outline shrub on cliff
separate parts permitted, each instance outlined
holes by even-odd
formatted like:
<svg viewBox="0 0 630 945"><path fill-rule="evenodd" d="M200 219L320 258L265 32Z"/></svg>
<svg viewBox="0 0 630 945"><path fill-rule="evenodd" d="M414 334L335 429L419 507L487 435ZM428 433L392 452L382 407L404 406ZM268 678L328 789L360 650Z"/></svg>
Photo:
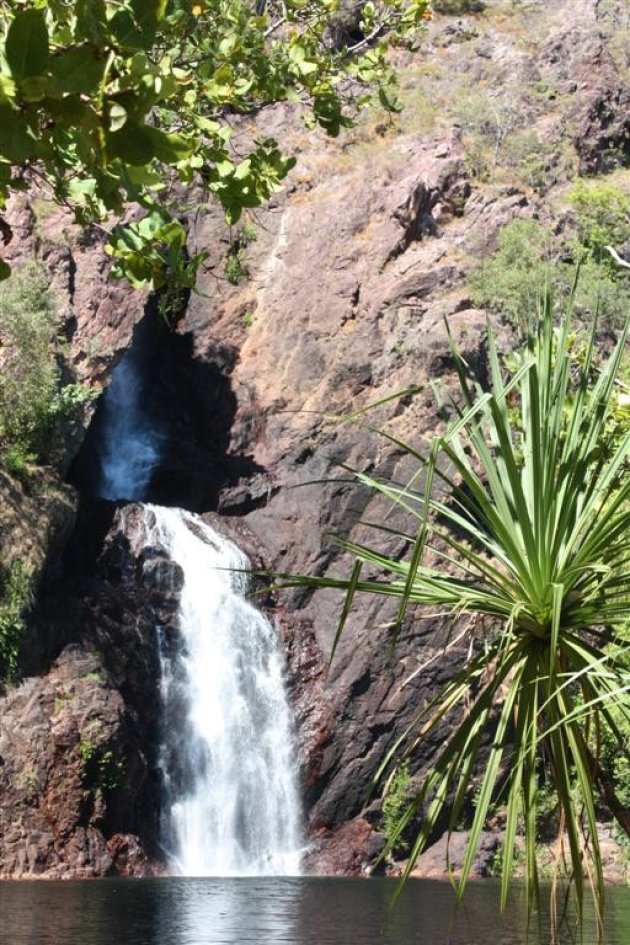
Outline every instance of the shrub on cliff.
<svg viewBox="0 0 630 945"><path fill-rule="evenodd" d="M0 287L0 448L4 454L13 455L18 464L18 454L38 454L47 433L49 405L56 392L58 381L58 371L54 356L54 346L57 332L56 315L43 272L33 264L15 275L12 280Z"/></svg>
<svg viewBox="0 0 630 945"><path fill-rule="evenodd" d="M217 200L232 224L244 209L258 206L279 187L295 160L282 154L277 142L238 120L276 102L296 102L310 126L318 125L332 136L351 121L351 114L376 92L383 107L394 109L393 70L387 59L387 45L413 43L428 14L428 0L370 0L360 5L353 43L331 41L331 27L345 0L35 0L9 0L0 6L0 211L9 194L35 180L72 211L79 222L105 224L131 204L138 210L132 222L112 229L107 249L115 259L114 274L126 276L134 285L152 281L154 288L189 289L206 254L187 255L185 229L169 205L173 182L194 187L196 203L200 194ZM12 238L8 223L0 215L0 237ZM0 259L0 278L8 276L9 266ZM232 144L233 129L239 129L238 141Z"/></svg>
<svg viewBox="0 0 630 945"><path fill-rule="evenodd" d="M11 280L0 285L0 459L8 470L19 477L26 474L31 461L54 461L57 457L64 423L71 419L91 395L90 391L74 384L62 385L59 364L60 352L58 315L43 272L37 265L32 264L15 273Z"/></svg>
<svg viewBox="0 0 630 945"><path fill-rule="evenodd" d="M623 324L630 306L630 281L627 274L615 267L609 255L602 250L608 244L620 246L630 237L630 225L624 224L619 215L622 205L630 212L630 202L625 198L616 200L612 209L604 199L604 206L587 195L598 192L576 185L570 196L575 209L576 238L561 242L549 228L532 219L517 219L506 225L499 234L497 252L491 257L484 260L471 271L469 283L475 304L501 315L526 331L530 313L536 310L541 286L548 281L556 292L561 295L571 291L576 263L581 263L581 275L574 301L575 313L588 320L597 309L601 325L617 327Z"/></svg>
<svg viewBox="0 0 630 945"><path fill-rule="evenodd" d="M609 266L617 276L618 272L605 247L610 244L619 248L630 241L630 196L619 187L605 179L586 181L580 178L568 192L568 199L575 212L579 246L598 262L602 262Z"/></svg>
<svg viewBox="0 0 630 945"><path fill-rule="evenodd" d="M581 907L586 871L601 915L604 891L596 818L596 795L600 795L630 836L630 811L619 801L598 749L604 726L622 754L627 750L618 720L630 723L627 620L630 601L630 424L616 383L628 333L628 320L609 359L596 365L595 329L581 359L572 357L571 299L557 330L550 295L512 373L505 371L489 331L490 388L476 380L457 351L453 351L461 392L455 416L424 459L414 447L401 445L423 467L410 484L382 481L360 473L358 479L416 518L414 528L399 536L409 550L407 556L389 557L366 544L342 543L356 559L350 579L288 578L289 584L346 588L340 634L356 593L385 594L399 599L399 624L411 606L423 605L459 622L472 639L467 663L430 705L420 711L413 727L392 751L382 769L409 757L424 739L442 738L442 722L448 720L451 732L434 758L431 770L389 840L392 848L419 810L424 812L422 828L411 850L408 875L447 805L450 831L456 827L472 783L477 785L475 811L458 891L463 894L492 801L501 799L507 808L502 869L502 901L506 904L518 829L523 828L530 904L539 895L536 850L537 789L541 765L557 796L571 875ZM618 410L626 413L621 434Z"/></svg>
<svg viewBox="0 0 630 945"><path fill-rule="evenodd" d="M31 587L31 578L21 561L17 560L4 572L0 571L0 683L13 678L16 672L19 654L26 628L24 615L30 601Z"/></svg>
<svg viewBox="0 0 630 945"><path fill-rule="evenodd" d="M482 261L471 273L469 282L475 304L493 311L499 312L510 321L522 324L536 306L541 284L544 284L549 265L552 237L551 231L536 221L528 219L517 219L505 226L499 233L497 252L490 258Z"/></svg>

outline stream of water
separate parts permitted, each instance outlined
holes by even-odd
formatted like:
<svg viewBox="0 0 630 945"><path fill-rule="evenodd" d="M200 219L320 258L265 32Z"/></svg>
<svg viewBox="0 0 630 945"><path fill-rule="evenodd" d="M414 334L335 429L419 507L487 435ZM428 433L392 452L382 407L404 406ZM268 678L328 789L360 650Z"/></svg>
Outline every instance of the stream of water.
<svg viewBox="0 0 630 945"><path fill-rule="evenodd" d="M138 354L132 347L123 357L114 372L103 402L103 422L98 448L100 464L100 475L97 490L100 497L111 500L142 501L155 468L161 457L164 444L163 434L157 423L148 421L142 399L143 387Z"/></svg>
<svg viewBox="0 0 630 945"><path fill-rule="evenodd" d="M248 560L238 547L214 531L200 517L178 509L144 505L148 545L160 547L181 569L183 577L175 634L156 627L161 667L162 727L161 764L164 788L160 841L173 871L186 876L232 876L297 875L300 861L300 808L290 714L283 679L283 666L276 630L247 599ZM101 434L98 450L100 462L99 495L110 500L145 500L152 476L166 445L158 424L149 421L143 398L141 349L132 348L117 367L103 401Z"/></svg>
<svg viewBox="0 0 630 945"><path fill-rule="evenodd" d="M244 875L294 875L299 872L300 846L300 809L290 715L283 680L283 669L276 631L263 614L246 599L248 558L231 542L222 537L198 517L175 509L145 506L151 544L160 544L185 575L178 612L179 639L173 648L160 636L163 719L162 763L166 793L162 835L172 865L183 875L209 876Z"/></svg>

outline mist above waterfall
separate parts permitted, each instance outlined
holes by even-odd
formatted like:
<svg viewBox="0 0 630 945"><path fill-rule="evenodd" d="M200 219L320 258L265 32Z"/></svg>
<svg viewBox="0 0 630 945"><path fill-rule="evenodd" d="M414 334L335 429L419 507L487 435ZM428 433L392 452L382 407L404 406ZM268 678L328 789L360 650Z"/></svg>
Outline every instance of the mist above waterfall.
<svg viewBox="0 0 630 945"><path fill-rule="evenodd" d="M131 345L113 371L109 386L100 398L84 441L68 473L68 480L86 498L145 501L201 512L217 508L221 503L223 491L237 485L248 508L260 500L242 490L242 482L265 471L249 457L233 450L233 424L237 411L237 400L231 386L230 376L234 363L234 354L230 346L219 346L204 360L196 357L191 334L172 329L150 307L135 327Z"/></svg>
<svg viewBox="0 0 630 945"><path fill-rule="evenodd" d="M103 399L101 436L98 443L99 471L97 493L102 498L113 500L142 500L146 498L148 485L163 453L166 437L157 420L150 421L143 403L143 382L139 355L132 348L125 355L113 373L112 381Z"/></svg>
<svg viewBox="0 0 630 945"><path fill-rule="evenodd" d="M182 348L186 346L158 320L156 313L148 312L134 329L131 345L113 369L109 384L100 398L82 447L69 470L68 479L84 497L126 501L144 501L155 497L152 490L154 477L165 461L173 437L172 422L168 407L172 397L168 387L171 372L169 362L162 361L170 345L174 352L173 363L178 364L183 358Z"/></svg>

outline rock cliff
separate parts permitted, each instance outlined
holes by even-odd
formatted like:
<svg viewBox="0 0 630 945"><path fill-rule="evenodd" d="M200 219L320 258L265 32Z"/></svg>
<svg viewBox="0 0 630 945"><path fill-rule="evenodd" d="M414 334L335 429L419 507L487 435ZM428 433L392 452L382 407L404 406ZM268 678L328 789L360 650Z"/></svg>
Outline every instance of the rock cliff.
<svg viewBox="0 0 630 945"><path fill-rule="evenodd" d="M420 53L400 55L404 113L394 123L370 113L349 136L334 142L306 135L285 107L262 115L263 131L279 136L299 160L286 191L251 220L255 232L230 231L211 208L202 207L188 222L191 246L210 251L209 265L174 330L156 322L151 301L106 278L108 268L98 233L79 233L58 211L43 213L25 199L14 208L16 258L36 254L48 268L65 313L72 369L89 383L106 383L120 355L134 341L147 345L148 409L158 411L168 432L168 449L150 488L150 500L219 514L219 528L235 529L266 569L322 575L348 574L349 564L333 541L336 534L360 539L368 522L400 524L352 475L353 469L405 481L413 471L403 451L377 429L422 448L439 426L433 387L453 385L453 368L445 322L466 358L483 372L486 314L472 305L466 277L474 263L494 250L501 227L518 216L568 226L561 195L572 175L610 169L630 161L627 65L619 37L630 35L629 15L623 2L532 2L520 4L489 2L483 16L435 19ZM82 495L74 535L44 582L32 620L31 677L5 693L0 706L0 874L74 876L138 873L161 869L156 837L156 663L152 634L157 612L167 620L178 578L142 544L134 508L97 502L91 494L94 424L68 475ZM288 677L294 708L313 871L358 872L378 849L378 809L366 800L371 779L388 748L453 668L439 660L405 686L413 669L441 648L443 629L435 619L409 619L393 659L389 653L392 608L378 599L357 600L331 668L328 664L341 604L333 592L278 592L272 604L287 649ZM6 509L19 504L16 521L33 537L28 501L2 480ZM435 746L428 743L414 763L416 771L427 765ZM392 555L404 551L383 531L380 540ZM13 526L2 512L3 555ZM226 277L225 259L238 259L239 270ZM145 312L153 327L133 330ZM412 386L418 392L381 403Z"/></svg>

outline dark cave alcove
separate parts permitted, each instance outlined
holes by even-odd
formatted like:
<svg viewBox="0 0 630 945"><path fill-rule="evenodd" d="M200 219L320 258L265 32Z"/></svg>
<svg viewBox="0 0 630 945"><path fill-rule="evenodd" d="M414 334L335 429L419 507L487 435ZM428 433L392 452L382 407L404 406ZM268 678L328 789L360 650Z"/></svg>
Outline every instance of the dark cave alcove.
<svg viewBox="0 0 630 945"><path fill-rule="evenodd" d="M131 347L114 370L110 386L100 398L83 444L70 468L67 478L84 499L102 497L117 500L135 500L180 507L200 513L217 509L222 491L263 470L249 456L229 453L232 426L237 412L237 399L231 387L230 376L236 360L236 352L228 346L218 346L203 360L193 357L193 336L172 330L151 306L135 329ZM111 400L121 371L132 377L138 400L136 411L154 443L156 456L142 494L108 494L103 492L103 444L106 437L111 436ZM125 441L126 431L121 431L114 445L124 461L130 445Z"/></svg>

